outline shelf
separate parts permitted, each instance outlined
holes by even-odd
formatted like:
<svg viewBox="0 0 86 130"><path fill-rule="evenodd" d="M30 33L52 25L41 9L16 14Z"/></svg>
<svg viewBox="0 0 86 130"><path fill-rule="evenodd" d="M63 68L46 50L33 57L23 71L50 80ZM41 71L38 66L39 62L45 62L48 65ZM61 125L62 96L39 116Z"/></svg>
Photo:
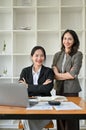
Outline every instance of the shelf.
<svg viewBox="0 0 86 130"><path fill-rule="evenodd" d="M18 30L23 28L27 28L27 31L29 27L29 30L34 30L36 25L35 24L35 10L31 8L32 9L28 8L27 9L23 8L22 9L20 8L16 8L18 9L13 9L13 17L14 15L13 20L14 25L13 26L14 30Z"/></svg>
<svg viewBox="0 0 86 130"><path fill-rule="evenodd" d="M72 7L74 8L62 8L61 11L61 26L62 24L61 28L64 30L68 28L76 30L82 30L83 28L83 24L81 23L83 23L82 19L83 21L82 8L78 8L74 7L76 8ZM78 25L77 23L78 21Z"/></svg>
<svg viewBox="0 0 86 130"><path fill-rule="evenodd" d="M8 14L6 13L11 13L11 7L6 7L2 6L4 7L0 7L0 13L1 13L4 14L2 13Z"/></svg>
<svg viewBox="0 0 86 130"><path fill-rule="evenodd" d="M13 5L16 6L31 6L35 4L35 0L13 0Z"/></svg>
<svg viewBox="0 0 86 130"><path fill-rule="evenodd" d="M57 29L58 31L59 25L59 13L58 9L52 8L41 8L39 9L38 7L37 14L37 29L39 30L48 29L46 30L50 29L55 30ZM47 24L44 24L45 23Z"/></svg>
<svg viewBox="0 0 86 130"><path fill-rule="evenodd" d="M79 50L83 52L84 50L83 46L82 45L83 41L84 43L83 36L83 31L79 32L78 30L77 34L79 38L80 44Z"/></svg>
<svg viewBox="0 0 86 130"><path fill-rule="evenodd" d="M35 40L35 33L31 33L25 32L26 33L17 32L19 33L14 33L13 36L13 53L25 53L30 54L30 52L34 45L35 46L36 45ZM21 46L21 50L20 48Z"/></svg>
<svg viewBox="0 0 86 130"><path fill-rule="evenodd" d="M9 129L7 128L12 128L17 130L18 128L18 126L19 122L18 124L19 120L3 120L5 121L1 120L0 121L0 128L4 129L3 128Z"/></svg>
<svg viewBox="0 0 86 130"><path fill-rule="evenodd" d="M4 70L7 70L6 77L8 76L12 77L12 57L8 55L0 55L0 62L1 60L0 65L0 75L4 76Z"/></svg>
<svg viewBox="0 0 86 130"><path fill-rule="evenodd" d="M56 33L50 32L52 33L44 32L39 32L38 35L37 40L38 38L38 43L37 41L38 45L41 45L45 48L47 55L54 55L54 53L58 51L60 47L59 43L56 41L59 41L59 35ZM52 46L57 46L55 48Z"/></svg>
<svg viewBox="0 0 86 130"><path fill-rule="evenodd" d="M12 28L12 14L10 9L8 8L0 8L0 30L11 30ZM7 21L8 21L8 22L7 23Z"/></svg>
<svg viewBox="0 0 86 130"><path fill-rule="evenodd" d="M0 83L11 83L12 82L12 78L7 79L6 77L2 78L0 76ZM4 128L4 125L3 126Z"/></svg>
<svg viewBox="0 0 86 130"><path fill-rule="evenodd" d="M36 7L33 6L13 6L13 9L32 9Z"/></svg>
<svg viewBox="0 0 86 130"><path fill-rule="evenodd" d="M11 3L12 5L11 1L12 0L0 0L0 7L11 7Z"/></svg>
<svg viewBox="0 0 86 130"><path fill-rule="evenodd" d="M12 52L12 37L11 39L12 35L11 32L7 32L1 33L0 31L0 54L11 54ZM5 51L3 51L4 43L6 44L6 48Z"/></svg>
<svg viewBox="0 0 86 130"><path fill-rule="evenodd" d="M46 59L44 63L45 66L51 67L53 58L53 55L47 55Z"/></svg>
<svg viewBox="0 0 86 130"><path fill-rule="evenodd" d="M59 0L37 0L37 6L49 6L47 7L53 6L57 6L55 5L59 6Z"/></svg>
<svg viewBox="0 0 86 130"><path fill-rule="evenodd" d="M16 56L17 55L13 56L13 77L19 77L20 74L22 69L25 67L26 67L32 64L31 59L29 55L25 56L26 55L18 55Z"/></svg>
<svg viewBox="0 0 86 130"><path fill-rule="evenodd" d="M86 42L86 30L85 32L85 44ZM85 56L86 54L86 43L85 45Z"/></svg>
<svg viewBox="0 0 86 130"><path fill-rule="evenodd" d="M85 22L86 20L86 6L85 8ZM86 29L86 21L85 23L85 31Z"/></svg>
<svg viewBox="0 0 86 130"><path fill-rule="evenodd" d="M71 0L73 1L69 0L61 0L61 6L73 6L71 7L76 6L82 6L83 5L83 1L79 0Z"/></svg>

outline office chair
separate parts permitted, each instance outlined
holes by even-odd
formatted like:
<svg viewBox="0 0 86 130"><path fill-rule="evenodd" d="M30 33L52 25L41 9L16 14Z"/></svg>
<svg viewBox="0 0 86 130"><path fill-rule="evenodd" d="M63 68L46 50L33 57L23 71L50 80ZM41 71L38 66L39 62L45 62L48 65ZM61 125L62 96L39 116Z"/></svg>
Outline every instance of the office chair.
<svg viewBox="0 0 86 130"><path fill-rule="evenodd" d="M53 121L50 121L44 128L48 130L50 129L48 128L53 128L54 126ZM18 128L24 130L24 127L20 119Z"/></svg>

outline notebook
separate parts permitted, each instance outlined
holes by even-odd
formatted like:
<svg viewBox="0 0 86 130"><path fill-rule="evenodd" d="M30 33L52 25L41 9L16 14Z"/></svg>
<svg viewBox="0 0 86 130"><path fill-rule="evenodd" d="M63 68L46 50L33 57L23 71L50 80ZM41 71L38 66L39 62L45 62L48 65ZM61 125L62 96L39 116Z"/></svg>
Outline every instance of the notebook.
<svg viewBox="0 0 86 130"><path fill-rule="evenodd" d="M29 107L30 105L30 103L28 97L27 89L23 84L17 83L0 83L0 105L14 106L23 107Z"/></svg>

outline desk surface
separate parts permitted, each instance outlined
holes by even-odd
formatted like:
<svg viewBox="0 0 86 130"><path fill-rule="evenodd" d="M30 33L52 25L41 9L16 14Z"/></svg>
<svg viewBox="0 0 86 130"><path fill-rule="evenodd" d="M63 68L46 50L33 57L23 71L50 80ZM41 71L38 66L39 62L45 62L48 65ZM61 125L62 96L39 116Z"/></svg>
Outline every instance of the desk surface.
<svg viewBox="0 0 86 130"><path fill-rule="evenodd" d="M50 110L26 110L26 108L14 107L4 106L0 106L0 119L68 119L72 118L75 119L73 118L78 119L86 119L86 103L82 98L78 97L69 97L67 98L69 102L70 101L71 101L75 103L83 109L79 110L54 110L56 109Z"/></svg>

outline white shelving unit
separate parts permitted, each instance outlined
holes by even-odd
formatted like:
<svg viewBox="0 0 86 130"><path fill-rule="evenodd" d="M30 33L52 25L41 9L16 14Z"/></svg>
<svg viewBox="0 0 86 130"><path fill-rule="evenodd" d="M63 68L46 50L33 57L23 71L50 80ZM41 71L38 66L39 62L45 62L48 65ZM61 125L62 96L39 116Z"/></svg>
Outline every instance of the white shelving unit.
<svg viewBox="0 0 86 130"><path fill-rule="evenodd" d="M61 36L63 32L67 29L72 29L76 31L79 37L80 41L80 49L83 53L83 62L82 69L81 69L79 77L81 85L83 91L79 95L85 99L86 99L86 90L85 86L86 82L86 66L85 68L86 60L86 44L85 46L86 40L86 0L71 0L73 1L67 0L0 0L0 62L0 82L17 82L19 78L20 73L22 69L23 68L29 65L31 65L30 54L31 49L36 45L40 45L44 47L47 53L47 59L45 63L45 65L51 67L53 56L60 48L61 44ZM5 51L3 51L4 44L5 42L6 48L5 46Z"/></svg>

